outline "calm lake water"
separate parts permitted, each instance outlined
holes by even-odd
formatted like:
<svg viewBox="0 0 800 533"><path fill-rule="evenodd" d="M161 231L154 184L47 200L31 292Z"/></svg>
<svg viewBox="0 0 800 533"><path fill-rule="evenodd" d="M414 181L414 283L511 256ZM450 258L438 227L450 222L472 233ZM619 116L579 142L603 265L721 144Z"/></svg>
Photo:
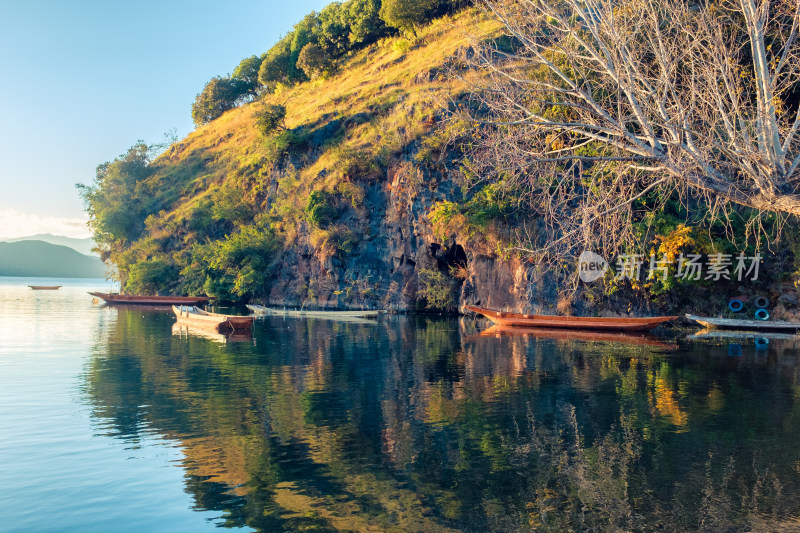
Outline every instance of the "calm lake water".
<svg viewBox="0 0 800 533"><path fill-rule="evenodd" d="M66 285L57 292L31 292L26 279L0 278L0 525L2 531L193 531L223 527L254 531L777 531L797 531L800 520L800 381L797 342L772 340L764 350L750 340L611 342L550 336L479 335L484 322L394 316L374 324L271 318L257 322L253 339L222 339L174 330L170 312L94 305L86 290L109 288L103 280L46 281Z"/></svg>

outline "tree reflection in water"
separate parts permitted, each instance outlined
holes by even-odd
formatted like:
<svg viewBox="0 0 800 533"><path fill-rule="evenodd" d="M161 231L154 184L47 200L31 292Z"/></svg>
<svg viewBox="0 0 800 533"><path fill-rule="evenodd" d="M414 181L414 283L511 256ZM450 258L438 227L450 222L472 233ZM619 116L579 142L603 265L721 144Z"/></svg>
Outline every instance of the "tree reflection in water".
<svg viewBox="0 0 800 533"><path fill-rule="evenodd" d="M171 316L120 310L115 330L97 345L85 385L100 432L134 442L146 431L176 439L183 448L186 490L193 495L197 509L219 511L224 525L262 530L355 531L735 531L792 528L800 507L798 472L800 468L797 344L773 342L768 353L745 346L743 358L728 358L726 344L693 343L671 351L666 347L539 336L479 336L472 321L390 318L376 325L273 318L256 324L257 343L220 344L200 337L170 335Z"/></svg>

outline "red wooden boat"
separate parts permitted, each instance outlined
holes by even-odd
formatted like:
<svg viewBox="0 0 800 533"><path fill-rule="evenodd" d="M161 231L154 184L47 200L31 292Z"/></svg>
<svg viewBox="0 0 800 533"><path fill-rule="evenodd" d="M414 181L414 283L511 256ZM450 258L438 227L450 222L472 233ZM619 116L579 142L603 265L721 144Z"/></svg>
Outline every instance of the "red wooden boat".
<svg viewBox="0 0 800 533"><path fill-rule="evenodd" d="M93 292L89 292L89 294L103 300L109 304L141 305L158 306L187 305L195 305L209 302L211 297L190 297L158 296L124 295L120 294Z"/></svg>
<svg viewBox="0 0 800 533"><path fill-rule="evenodd" d="M549 315L522 314L518 313L504 312L476 306L466 305L465 309L483 315L496 324L503 326L522 327L537 327L567 329L623 331L648 331L665 322L676 320L679 316L643 317L573 317Z"/></svg>

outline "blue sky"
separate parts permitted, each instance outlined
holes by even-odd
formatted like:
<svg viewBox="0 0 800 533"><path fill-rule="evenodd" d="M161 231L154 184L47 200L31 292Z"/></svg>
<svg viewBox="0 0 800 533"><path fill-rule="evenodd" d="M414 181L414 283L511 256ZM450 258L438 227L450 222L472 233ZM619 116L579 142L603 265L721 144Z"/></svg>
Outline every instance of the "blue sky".
<svg viewBox="0 0 800 533"><path fill-rule="evenodd" d="M0 238L43 232L85 236L89 233L82 229L83 207L73 184L91 182L97 165L122 153L139 139L156 143L173 127L181 138L193 129L190 113L195 96L212 76L229 74L242 58L264 52L308 12L321 9L331 1L296 0L292 1L162 1L142 0L137 2L0 0Z"/></svg>

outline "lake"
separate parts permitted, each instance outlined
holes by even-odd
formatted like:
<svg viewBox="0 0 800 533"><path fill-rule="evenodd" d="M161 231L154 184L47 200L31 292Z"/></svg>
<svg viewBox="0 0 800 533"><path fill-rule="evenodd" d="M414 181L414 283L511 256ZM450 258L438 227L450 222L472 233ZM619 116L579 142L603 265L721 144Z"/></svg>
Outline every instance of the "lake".
<svg viewBox="0 0 800 533"><path fill-rule="evenodd" d="M767 346L756 346L753 340L686 340L686 332L668 332L661 342L639 338L608 341L559 335L480 335L484 321L394 315L373 324L273 317L257 321L252 338L227 338L176 329L170 311L100 306L85 291L109 289L103 280L29 280L0 277L0 507L4 530L78 532L202 531L222 527L253 531L713 531L792 531L800 528L800 395L797 341L772 339ZM26 286L35 282L65 285L60 291L32 291Z"/></svg>

